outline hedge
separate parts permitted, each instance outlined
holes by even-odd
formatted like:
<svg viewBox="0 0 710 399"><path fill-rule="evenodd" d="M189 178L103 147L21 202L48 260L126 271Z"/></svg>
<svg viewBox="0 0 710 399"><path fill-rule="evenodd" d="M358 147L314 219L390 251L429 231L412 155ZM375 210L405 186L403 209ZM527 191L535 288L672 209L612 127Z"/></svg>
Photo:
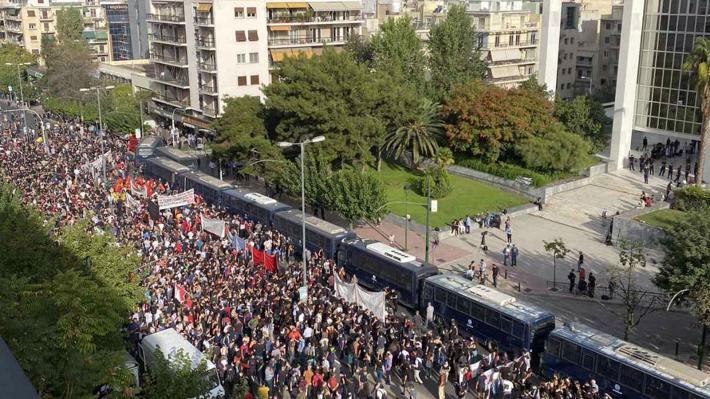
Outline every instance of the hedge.
<svg viewBox="0 0 710 399"><path fill-rule="evenodd" d="M675 196L673 207L679 210L687 211L700 208L706 208L710 207L710 191L701 188L696 186L687 186L674 192Z"/></svg>
<svg viewBox="0 0 710 399"><path fill-rule="evenodd" d="M510 180L514 180L519 177L527 177L532 178L533 186L537 187L541 187L546 185L569 177L576 176L576 173L566 172L542 173L514 165L500 162L496 163L488 163L478 159L469 158L456 161L458 165L489 174Z"/></svg>

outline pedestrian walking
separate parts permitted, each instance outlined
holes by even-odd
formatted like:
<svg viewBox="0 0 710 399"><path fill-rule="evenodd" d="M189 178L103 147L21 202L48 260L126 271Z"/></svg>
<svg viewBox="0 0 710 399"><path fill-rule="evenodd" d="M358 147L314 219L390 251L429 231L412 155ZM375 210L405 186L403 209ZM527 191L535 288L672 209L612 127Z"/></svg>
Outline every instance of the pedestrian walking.
<svg viewBox="0 0 710 399"><path fill-rule="evenodd" d="M515 244L513 244L511 250L511 266L517 266L518 250L518 249Z"/></svg>
<svg viewBox="0 0 710 399"><path fill-rule="evenodd" d="M575 285L576 277L574 270L571 270L569 274L568 273L569 287L569 293L572 294L574 290Z"/></svg>
<svg viewBox="0 0 710 399"><path fill-rule="evenodd" d="M510 244L512 243L512 234L513 236L512 226L508 225L505 229L505 233L507 237L507 243Z"/></svg>
<svg viewBox="0 0 710 399"><path fill-rule="evenodd" d="M580 250L578 259L577 272L579 273L584 263L584 255L582 251L581 252Z"/></svg>
<svg viewBox="0 0 710 399"><path fill-rule="evenodd" d="M588 279L588 292L589 296L593 298L596 284L596 278L593 273L593 272L590 271Z"/></svg>
<svg viewBox="0 0 710 399"><path fill-rule="evenodd" d="M492 269L492 278L493 286L497 288L497 280L499 273L499 269L497 265L495 264L493 264Z"/></svg>

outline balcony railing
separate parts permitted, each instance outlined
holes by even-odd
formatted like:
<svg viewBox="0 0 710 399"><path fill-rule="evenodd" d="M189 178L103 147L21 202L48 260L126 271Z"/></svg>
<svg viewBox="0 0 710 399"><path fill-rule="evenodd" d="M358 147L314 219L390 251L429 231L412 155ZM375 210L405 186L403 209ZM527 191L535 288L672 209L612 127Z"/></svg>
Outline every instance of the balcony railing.
<svg viewBox="0 0 710 399"><path fill-rule="evenodd" d="M317 15L312 17L287 15L281 16L277 15L267 19L267 23L273 24L284 23L307 23L330 22L360 22L364 20L361 15L353 15L345 17L334 17L330 15L322 16Z"/></svg>
<svg viewBox="0 0 710 399"><path fill-rule="evenodd" d="M215 41L213 38L209 38L197 37L196 40L197 46L202 47L210 48L214 48L215 46Z"/></svg>
<svg viewBox="0 0 710 399"><path fill-rule="evenodd" d="M183 23L185 22L185 15L177 15L155 14L147 14L147 21L160 22Z"/></svg>
<svg viewBox="0 0 710 399"><path fill-rule="evenodd" d="M154 98L159 100L165 102L183 107L186 107L190 105L189 99L187 98L183 99L179 99L176 97L158 94L154 97Z"/></svg>
<svg viewBox="0 0 710 399"><path fill-rule="evenodd" d="M200 62L199 61L198 66L200 70L209 71L216 71L217 68L215 63L209 62Z"/></svg>
<svg viewBox="0 0 710 399"><path fill-rule="evenodd" d="M496 44L494 43L487 47L485 44L481 49L503 48L516 47L529 47L536 46L539 42L536 38L535 40L521 41L511 44L509 42L505 42L501 41L500 43Z"/></svg>
<svg viewBox="0 0 710 399"><path fill-rule="evenodd" d="M182 66L186 66L187 64L187 58L185 57L177 57L169 55L163 55L159 54L151 53L150 58L153 60L161 62L168 62L174 64L178 64Z"/></svg>
<svg viewBox="0 0 710 399"><path fill-rule="evenodd" d="M274 46L285 45L298 45L328 43L332 43L345 42L349 39L349 35L345 35L337 37L322 37L317 40L311 37L297 37L293 38L285 37L282 38L278 37L272 37L268 39L268 45Z"/></svg>
<svg viewBox="0 0 710 399"><path fill-rule="evenodd" d="M150 33L152 34L148 34L148 39L151 40L167 42L171 42L175 43L184 44L186 43L186 37L182 36L162 35L164 34Z"/></svg>
<svg viewBox="0 0 710 399"><path fill-rule="evenodd" d="M154 79L160 82L164 82L170 84L177 85L183 87L189 86L189 82L187 78L186 77L174 76L165 75L157 74L157 75Z"/></svg>
<svg viewBox="0 0 710 399"><path fill-rule="evenodd" d="M204 115L213 116L217 116L216 108L212 106L203 105L202 108L202 112Z"/></svg>
<svg viewBox="0 0 710 399"><path fill-rule="evenodd" d="M203 84L199 86L200 91L201 91L208 94L212 94L216 95L218 92L216 87L211 85Z"/></svg>
<svg viewBox="0 0 710 399"><path fill-rule="evenodd" d="M209 26L214 25L214 21L213 18L209 17L195 17L194 22L198 25L207 25Z"/></svg>

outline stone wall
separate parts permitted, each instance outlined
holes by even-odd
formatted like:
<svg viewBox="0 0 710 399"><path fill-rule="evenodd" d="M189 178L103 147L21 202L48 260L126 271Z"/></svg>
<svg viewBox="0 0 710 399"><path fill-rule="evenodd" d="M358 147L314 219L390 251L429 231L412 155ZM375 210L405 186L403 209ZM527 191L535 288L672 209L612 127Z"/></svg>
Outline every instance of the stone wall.
<svg viewBox="0 0 710 399"><path fill-rule="evenodd" d="M613 217L612 242L616 245L619 241L624 240L638 242L646 248L661 249L660 241L666 234L660 229L635 220L638 217L655 211L669 208L668 202L662 202L650 207L633 209Z"/></svg>

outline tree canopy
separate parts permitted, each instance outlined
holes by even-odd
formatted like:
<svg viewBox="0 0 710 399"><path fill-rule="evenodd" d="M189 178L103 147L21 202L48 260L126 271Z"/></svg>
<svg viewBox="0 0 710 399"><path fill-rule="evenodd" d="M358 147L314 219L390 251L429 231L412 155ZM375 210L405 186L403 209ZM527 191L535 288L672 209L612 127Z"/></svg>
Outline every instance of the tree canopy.
<svg viewBox="0 0 710 399"><path fill-rule="evenodd" d="M420 40L415 31L410 17L388 19L380 28L380 31L370 39L373 53L373 65L376 70L384 72L401 74L423 94L425 86L424 73L426 62Z"/></svg>
<svg viewBox="0 0 710 399"><path fill-rule="evenodd" d="M558 98L555 102L553 114L569 131L587 139L593 145L595 150L603 150L608 144L611 120L606 115L600 103L586 96L577 96L572 101L562 100Z"/></svg>
<svg viewBox="0 0 710 399"><path fill-rule="evenodd" d="M36 63L36 57L18 45L10 43L5 43L0 46L0 92L8 93L11 86L13 90L19 97L18 66L10 65L6 65L6 63L17 64L32 63ZM23 93L26 100L34 97L33 91L34 85L28 85L26 81L23 81ZM19 77L24 80L27 76L26 72L27 66L23 65L19 65L20 72Z"/></svg>

